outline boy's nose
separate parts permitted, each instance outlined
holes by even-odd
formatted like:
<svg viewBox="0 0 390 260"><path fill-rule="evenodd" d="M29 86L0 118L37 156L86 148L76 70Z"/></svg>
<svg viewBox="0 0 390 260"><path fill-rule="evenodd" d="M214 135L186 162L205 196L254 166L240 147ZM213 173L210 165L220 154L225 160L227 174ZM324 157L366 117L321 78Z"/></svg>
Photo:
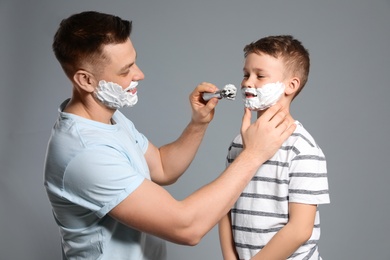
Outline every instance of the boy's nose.
<svg viewBox="0 0 390 260"><path fill-rule="evenodd" d="M241 86L243 87L250 88L255 88L255 86L253 82L249 79L244 79L242 82Z"/></svg>

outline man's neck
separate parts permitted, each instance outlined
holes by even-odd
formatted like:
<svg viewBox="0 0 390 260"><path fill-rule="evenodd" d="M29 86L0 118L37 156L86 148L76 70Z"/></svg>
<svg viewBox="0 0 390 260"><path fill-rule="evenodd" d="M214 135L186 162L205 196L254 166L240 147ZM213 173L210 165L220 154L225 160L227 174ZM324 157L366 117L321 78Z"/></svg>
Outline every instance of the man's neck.
<svg viewBox="0 0 390 260"><path fill-rule="evenodd" d="M105 106L97 101L92 97L81 99L73 96L65 107L64 112L75 114L75 115L106 124L112 124L111 118L115 112L115 110L110 109Z"/></svg>

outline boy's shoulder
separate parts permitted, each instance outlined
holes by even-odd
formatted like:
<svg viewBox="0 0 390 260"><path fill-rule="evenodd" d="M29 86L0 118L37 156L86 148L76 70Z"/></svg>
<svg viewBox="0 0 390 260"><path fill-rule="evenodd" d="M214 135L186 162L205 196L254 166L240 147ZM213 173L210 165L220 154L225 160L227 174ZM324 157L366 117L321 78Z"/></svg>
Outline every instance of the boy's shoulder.
<svg viewBox="0 0 390 260"><path fill-rule="evenodd" d="M295 122L297 126L295 130L290 137L286 140L285 145L289 145L309 149L320 149L319 145L318 144L314 138L309 132L303 125L302 123L296 120Z"/></svg>
<svg viewBox="0 0 390 260"><path fill-rule="evenodd" d="M303 125L302 123L296 120L295 122L297 126L295 130L289 138L284 142L283 146L293 146L297 148L301 148L302 150L315 149L321 149L317 143L314 138L309 132ZM233 139L229 147L229 150L241 150L243 147L243 143L241 134L237 134Z"/></svg>

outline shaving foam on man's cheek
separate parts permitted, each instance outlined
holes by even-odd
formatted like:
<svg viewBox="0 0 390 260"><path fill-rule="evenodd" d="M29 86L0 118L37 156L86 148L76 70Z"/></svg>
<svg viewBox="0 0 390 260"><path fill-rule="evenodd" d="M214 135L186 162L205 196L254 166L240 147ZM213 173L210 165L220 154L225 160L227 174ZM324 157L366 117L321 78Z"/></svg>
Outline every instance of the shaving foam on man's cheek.
<svg viewBox="0 0 390 260"><path fill-rule="evenodd" d="M137 103L138 99L136 86L138 85L138 82L132 81L128 88L124 89L119 85L115 83L111 82L107 82L102 79L99 84L94 93L97 99L108 107L112 109L118 109L124 107L132 107Z"/></svg>
<svg viewBox="0 0 390 260"><path fill-rule="evenodd" d="M243 99L245 107L246 107L253 111L257 111L264 110L277 103L276 102L280 99L284 92L285 87L283 83L279 82L274 83L270 83L266 84L259 88L242 88Z"/></svg>

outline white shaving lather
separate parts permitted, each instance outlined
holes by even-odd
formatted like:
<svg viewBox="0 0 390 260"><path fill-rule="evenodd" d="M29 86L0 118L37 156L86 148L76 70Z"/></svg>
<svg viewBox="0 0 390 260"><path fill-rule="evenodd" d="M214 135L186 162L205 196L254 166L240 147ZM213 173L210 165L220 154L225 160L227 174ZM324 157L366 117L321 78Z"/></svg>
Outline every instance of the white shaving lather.
<svg viewBox="0 0 390 260"><path fill-rule="evenodd" d="M261 87L257 88L242 88L242 94L245 107L246 107L253 111L257 111L264 110L270 107L276 103L280 99L284 92L285 86L282 82L277 82L275 83L270 83L266 84ZM251 97L247 98L246 94L251 94Z"/></svg>
<svg viewBox="0 0 390 260"><path fill-rule="evenodd" d="M132 107L137 103L138 99L137 92L132 92L128 90L136 89L138 82L133 80L128 87L124 89L119 85L115 83L111 82L107 82L103 80L101 80L94 93L97 99L108 107L114 109L118 109L124 107Z"/></svg>
<svg viewBox="0 0 390 260"><path fill-rule="evenodd" d="M221 90L219 90L213 93L204 92L202 95L202 98L206 101L210 100L210 99L215 97L219 99L225 98L229 100L234 100L236 96L237 89L236 88L233 84L228 84Z"/></svg>

